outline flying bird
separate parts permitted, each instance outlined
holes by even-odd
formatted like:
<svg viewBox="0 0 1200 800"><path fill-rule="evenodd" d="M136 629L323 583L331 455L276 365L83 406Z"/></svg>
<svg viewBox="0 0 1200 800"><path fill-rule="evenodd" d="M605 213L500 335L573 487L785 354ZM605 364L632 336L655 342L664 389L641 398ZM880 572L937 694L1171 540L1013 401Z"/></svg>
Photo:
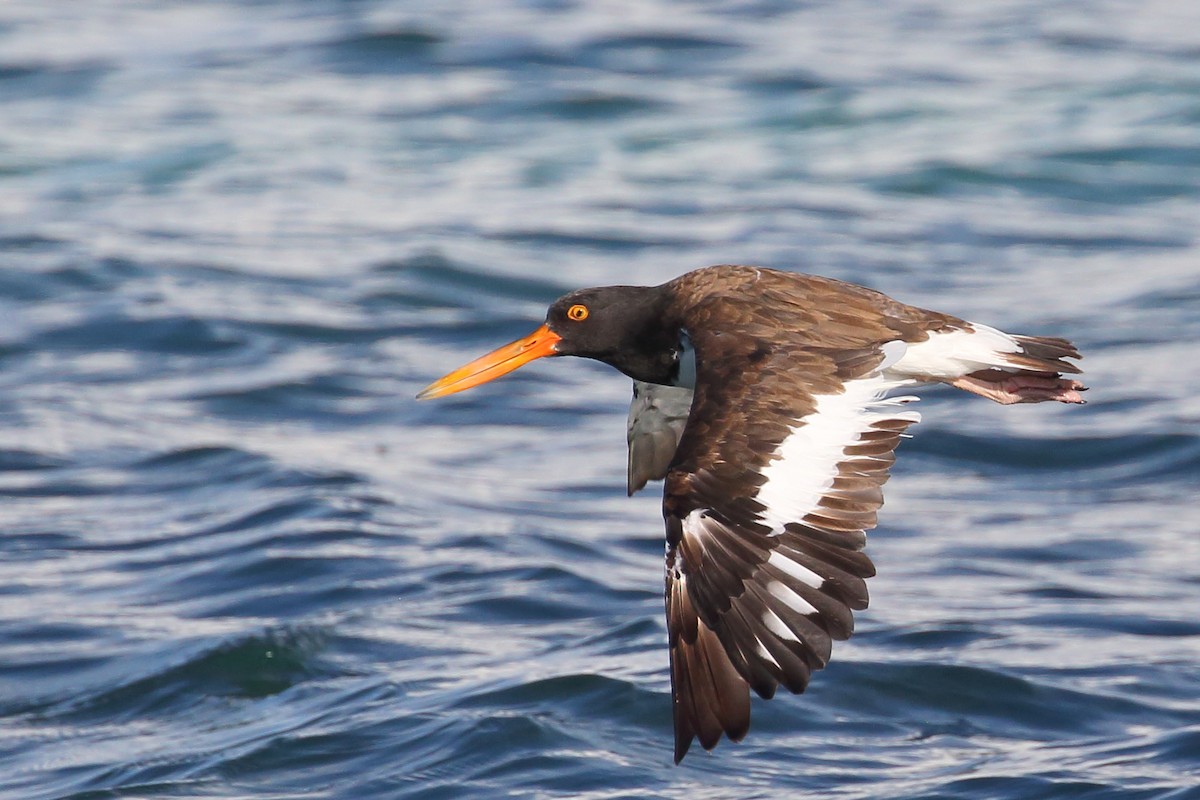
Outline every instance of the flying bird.
<svg viewBox="0 0 1200 800"><path fill-rule="evenodd" d="M487 382L540 357L574 355L603 361L635 380L635 397L629 414L629 493L651 480L664 479L663 512L666 530L665 594L677 764L695 739L710 751L723 735L742 740L750 725L750 691L771 699L779 686L798 694L830 659L832 642L850 637L854 611L866 608L873 563L863 551L866 531L874 527L897 444L920 415L909 404L918 398L889 392L922 384L945 383L1003 404L1049 401L1083 403L1084 386L1076 380L1078 351L1067 339L1013 335L956 317L904 304L876 291L829 278L747 266L722 265L695 270L658 286L614 286L576 290L553 303L539 329L450 373L423 390L417 398L441 397Z"/></svg>

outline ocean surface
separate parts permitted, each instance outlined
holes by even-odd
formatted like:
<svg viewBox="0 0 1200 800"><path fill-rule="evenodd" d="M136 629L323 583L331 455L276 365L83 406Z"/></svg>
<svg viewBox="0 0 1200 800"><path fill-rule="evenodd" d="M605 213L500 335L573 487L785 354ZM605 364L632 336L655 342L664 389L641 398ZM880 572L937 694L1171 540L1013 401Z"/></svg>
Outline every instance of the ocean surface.
<svg viewBox="0 0 1200 800"><path fill-rule="evenodd" d="M8 0L0 6L0 798L20 800L127 798L748 798L1088 800L1200 798L1200 47L1200 4L1173 0L705 2L654 0L264 0L257 2ZM536 363L501 381L439 402L414 402L416 391L450 369L534 328L555 296L583 285L660 282L695 267L730 261L818 273L867 284L907 301L1023 333L1069 337L1083 349L1090 404L1003 407L946 388L924 392L924 421L902 447L870 553L878 567L870 608L805 694L755 702L750 737L672 765L658 488L624 497L626 378L575 358Z"/></svg>

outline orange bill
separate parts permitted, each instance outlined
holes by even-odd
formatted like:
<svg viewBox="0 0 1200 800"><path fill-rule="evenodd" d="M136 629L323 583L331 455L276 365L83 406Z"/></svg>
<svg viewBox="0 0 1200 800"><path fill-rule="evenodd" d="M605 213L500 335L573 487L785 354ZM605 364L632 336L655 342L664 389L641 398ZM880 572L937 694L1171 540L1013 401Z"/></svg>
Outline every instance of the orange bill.
<svg viewBox="0 0 1200 800"><path fill-rule="evenodd" d="M555 346L562 338L543 325L529 335L493 351L448 374L426 387L416 396L418 400L441 397L462 391L487 382L506 374L535 359L556 354Z"/></svg>

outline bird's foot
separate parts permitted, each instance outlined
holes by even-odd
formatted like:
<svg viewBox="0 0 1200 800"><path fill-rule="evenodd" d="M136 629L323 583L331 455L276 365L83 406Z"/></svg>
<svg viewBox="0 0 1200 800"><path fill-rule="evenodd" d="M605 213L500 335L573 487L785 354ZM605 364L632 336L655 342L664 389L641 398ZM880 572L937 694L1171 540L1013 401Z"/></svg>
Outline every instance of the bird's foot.
<svg viewBox="0 0 1200 800"><path fill-rule="evenodd" d="M1063 403L1082 404L1086 402L1080 394L1088 389L1079 381L1054 375L1024 373L1018 374L989 370L963 376L951 382L953 386L982 396L1002 404L1030 403L1054 400Z"/></svg>

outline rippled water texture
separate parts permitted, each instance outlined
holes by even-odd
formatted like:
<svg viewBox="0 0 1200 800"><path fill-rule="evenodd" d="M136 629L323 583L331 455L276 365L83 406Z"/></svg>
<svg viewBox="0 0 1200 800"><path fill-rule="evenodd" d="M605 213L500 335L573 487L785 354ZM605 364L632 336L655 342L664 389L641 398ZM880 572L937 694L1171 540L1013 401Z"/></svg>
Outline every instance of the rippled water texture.
<svg viewBox="0 0 1200 800"><path fill-rule="evenodd" d="M1200 367L1200 4L1185 2L710 2L529 0L173 2L8 0L0 8L0 788L3 798L546 798L1200 798ZM1000 407L956 392L929 391L915 438L904 445L870 551L880 570L857 632L803 696L756 703L750 738L672 766L657 490L624 498L624 420L629 382L601 366L573 360L537 363L498 383L437 403L414 403L416 390L453 366L533 328L554 296L582 285L659 282L694 267L721 262L755 263L861 281L908 301L1022 332L1070 337L1085 351L1090 405Z"/></svg>

